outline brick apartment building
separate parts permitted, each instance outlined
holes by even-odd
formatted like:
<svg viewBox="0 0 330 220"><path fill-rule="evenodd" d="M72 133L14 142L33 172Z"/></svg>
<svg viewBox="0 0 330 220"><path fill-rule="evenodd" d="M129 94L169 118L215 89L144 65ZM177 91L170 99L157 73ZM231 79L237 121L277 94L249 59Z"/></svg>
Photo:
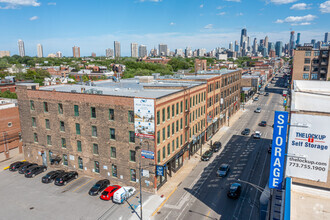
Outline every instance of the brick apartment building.
<svg viewBox="0 0 330 220"><path fill-rule="evenodd" d="M330 46L323 46L319 49L314 49L312 45L306 44L303 46L297 47L294 51L293 63L292 76L292 81L297 80L330 80L330 53L329 55L330 50Z"/></svg>
<svg viewBox="0 0 330 220"><path fill-rule="evenodd" d="M20 138L21 130L20 126L20 122L18 108L16 103L10 100L6 99L0 99L0 156L0 162L7 159L22 152L22 142Z"/></svg>
<svg viewBox="0 0 330 220"><path fill-rule="evenodd" d="M205 60L195 59L195 72L202 71L206 71L207 69L207 60Z"/></svg>
<svg viewBox="0 0 330 220"><path fill-rule="evenodd" d="M24 147L24 153L26 160L49 165L49 159L59 155L62 159L60 168L73 169L83 174L101 178L109 178L112 183L132 185L138 187L138 164L141 159L143 169L148 170L149 175L142 177L142 186L146 191L154 192L162 186L166 181L170 181L171 176L181 168L186 160L196 153L204 141L208 140L222 126L228 124L228 119L240 109L239 99L240 95L241 70L209 75L189 75L171 78L164 77L147 81L145 76L138 79L127 79L117 83L110 81L95 82L95 86L73 85L61 85L41 87L35 84L18 85L17 90ZM147 102L152 103L147 117L140 115L140 108L133 107L140 103ZM141 157L141 151L153 153L150 159ZM164 175L156 175L156 171L165 166ZM139 121L150 122L148 126L140 125ZM141 133L147 134L147 138L139 139ZM143 149L135 149L138 145Z"/></svg>

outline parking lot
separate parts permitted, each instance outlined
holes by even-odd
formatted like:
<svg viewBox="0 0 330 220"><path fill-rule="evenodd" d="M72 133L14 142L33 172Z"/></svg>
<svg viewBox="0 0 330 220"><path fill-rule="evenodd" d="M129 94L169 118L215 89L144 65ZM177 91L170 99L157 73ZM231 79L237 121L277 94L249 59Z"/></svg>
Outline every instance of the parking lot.
<svg viewBox="0 0 330 220"><path fill-rule="evenodd" d="M41 183L41 177L51 170L45 172L40 174L34 178L26 178L17 172L11 172L8 170L0 171L0 201L1 205L0 212L0 219L82 219L129 219L134 213L127 203L121 204L115 204L111 201L103 201L97 196L92 196L88 195L88 191L98 180L87 176L81 176L64 186L57 186L52 183L47 184ZM128 200L135 210L139 206L139 190L135 195ZM143 197L144 201L148 199L151 194L143 193Z"/></svg>

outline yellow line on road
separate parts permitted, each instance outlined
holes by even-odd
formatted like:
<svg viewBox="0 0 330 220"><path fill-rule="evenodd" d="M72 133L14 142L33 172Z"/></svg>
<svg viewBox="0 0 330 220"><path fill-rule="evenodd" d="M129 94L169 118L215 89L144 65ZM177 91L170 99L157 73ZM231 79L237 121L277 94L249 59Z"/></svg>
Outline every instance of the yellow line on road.
<svg viewBox="0 0 330 220"><path fill-rule="evenodd" d="M169 195L162 203L154 212L152 215L153 216L158 212L167 201L171 196L177 189L177 187L175 187L175 188Z"/></svg>
<svg viewBox="0 0 330 220"><path fill-rule="evenodd" d="M205 218L208 218L211 211L211 209L207 214Z"/></svg>
<svg viewBox="0 0 330 220"><path fill-rule="evenodd" d="M9 169L9 166L5 167L2 169L6 170Z"/></svg>
<svg viewBox="0 0 330 220"><path fill-rule="evenodd" d="M82 176L73 181L69 183L62 188L64 188L70 185L79 179L83 177Z"/></svg>
<svg viewBox="0 0 330 220"><path fill-rule="evenodd" d="M73 192L77 191L79 189L91 181L95 179L96 178L93 178L91 179L85 183L74 190Z"/></svg>

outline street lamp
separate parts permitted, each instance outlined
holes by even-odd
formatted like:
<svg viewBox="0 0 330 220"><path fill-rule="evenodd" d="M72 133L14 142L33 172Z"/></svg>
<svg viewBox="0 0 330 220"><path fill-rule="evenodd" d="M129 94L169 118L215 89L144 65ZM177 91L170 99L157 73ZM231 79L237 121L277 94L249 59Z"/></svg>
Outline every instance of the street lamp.
<svg viewBox="0 0 330 220"><path fill-rule="evenodd" d="M249 182L238 179L237 180L237 181L242 182L248 184L252 186L260 192L263 193L261 192L265 191L269 193L271 192L257 185L253 184Z"/></svg>
<svg viewBox="0 0 330 220"><path fill-rule="evenodd" d="M142 212L142 188L141 173L141 162L142 158L140 155L139 160L139 177L140 193L140 218L141 220L143 219ZM136 153L139 148L142 152L142 143L141 141L140 146L136 146L135 149Z"/></svg>

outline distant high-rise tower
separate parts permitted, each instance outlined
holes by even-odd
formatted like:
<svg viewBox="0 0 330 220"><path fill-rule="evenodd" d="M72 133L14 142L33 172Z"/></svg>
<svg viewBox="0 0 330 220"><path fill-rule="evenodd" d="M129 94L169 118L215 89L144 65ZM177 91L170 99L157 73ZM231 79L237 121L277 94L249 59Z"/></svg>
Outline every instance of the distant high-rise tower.
<svg viewBox="0 0 330 220"><path fill-rule="evenodd" d="M241 37L240 46L242 49L244 41L248 40L246 39L247 37L247 28L246 30L245 28L241 30Z"/></svg>
<svg viewBox="0 0 330 220"><path fill-rule="evenodd" d="M139 48L139 57L143 57L142 58L147 56L147 46L145 45L140 45Z"/></svg>
<svg viewBox="0 0 330 220"><path fill-rule="evenodd" d="M297 33L297 35L296 46L299 46L300 44L300 33Z"/></svg>
<svg viewBox="0 0 330 220"><path fill-rule="evenodd" d="M107 48L106 51L106 57L114 58L112 57L114 57L114 53L113 49L109 48Z"/></svg>
<svg viewBox="0 0 330 220"><path fill-rule="evenodd" d="M313 46L314 49L316 46L316 39L313 39L312 38L311 43Z"/></svg>
<svg viewBox="0 0 330 220"><path fill-rule="evenodd" d="M22 40L18 40L19 55L22 57L26 56L25 55L25 51L24 42Z"/></svg>
<svg viewBox="0 0 330 220"><path fill-rule="evenodd" d="M254 38L253 45L252 53L255 54L257 54L258 49L257 38Z"/></svg>
<svg viewBox="0 0 330 220"><path fill-rule="evenodd" d="M268 48L268 36L266 36L264 42L264 46L267 50Z"/></svg>
<svg viewBox="0 0 330 220"><path fill-rule="evenodd" d="M73 57L80 57L80 47L76 46L75 46L71 49L73 49Z"/></svg>
<svg viewBox="0 0 330 220"><path fill-rule="evenodd" d="M328 32L326 32L325 35L324 42L327 43L330 41L329 37L330 33Z"/></svg>
<svg viewBox="0 0 330 220"><path fill-rule="evenodd" d="M37 47L37 57L40 57L38 58L43 57L43 48L41 44L38 44Z"/></svg>
<svg viewBox="0 0 330 220"><path fill-rule="evenodd" d="M185 57L191 57L192 55L192 49L190 47L186 47L185 52Z"/></svg>
<svg viewBox="0 0 330 220"><path fill-rule="evenodd" d="M121 57L121 51L120 42L116 41L114 41L114 54L115 58L117 58Z"/></svg>
<svg viewBox="0 0 330 220"><path fill-rule="evenodd" d="M233 43L231 41L229 44L229 50L232 51L233 51Z"/></svg>
<svg viewBox="0 0 330 220"><path fill-rule="evenodd" d="M167 52L167 45L165 44L159 44L159 56L167 56L168 55Z"/></svg>
<svg viewBox="0 0 330 220"><path fill-rule="evenodd" d="M131 43L131 57L133 57L137 58L138 56L138 44L136 43Z"/></svg>
<svg viewBox="0 0 330 220"><path fill-rule="evenodd" d="M238 42L239 41L235 40L235 48L234 48L236 53L237 52L239 51L239 47Z"/></svg>
<svg viewBox="0 0 330 220"><path fill-rule="evenodd" d="M281 41L277 41L275 46L275 50L276 56L281 57L282 55L283 42Z"/></svg>
<svg viewBox="0 0 330 220"><path fill-rule="evenodd" d="M295 36L294 37L295 32L293 31L291 31L290 35L289 50L289 55L292 56L293 56L293 51L295 47L295 40L294 42Z"/></svg>
<svg viewBox="0 0 330 220"><path fill-rule="evenodd" d="M62 57L62 53L63 52L59 51L57 52L56 53L56 57L61 58Z"/></svg>

